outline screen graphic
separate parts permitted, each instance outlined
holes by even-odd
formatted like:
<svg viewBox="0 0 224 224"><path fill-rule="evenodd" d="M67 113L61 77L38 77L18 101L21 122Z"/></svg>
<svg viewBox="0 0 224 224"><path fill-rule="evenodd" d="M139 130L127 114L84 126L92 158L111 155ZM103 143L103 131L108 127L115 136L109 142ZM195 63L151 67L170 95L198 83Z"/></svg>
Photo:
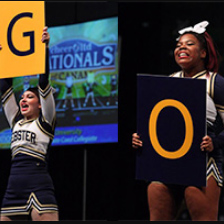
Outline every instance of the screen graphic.
<svg viewBox="0 0 224 224"><path fill-rule="evenodd" d="M60 145L87 144L117 142L118 138L118 119L117 115L118 111L118 17L112 17L83 23L53 27L48 28L51 37L49 49L50 77L50 81L55 91L54 95L55 99L57 116L57 123L55 131L55 137L52 143L53 146ZM23 92L28 88L37 85L38 79L38 75L19 77L13 79L13 83L14 91L18 100ZM0 110L0 120L1 124L0 131L0 148L10 148L11 131L6 120L1 105Z"/></svg>

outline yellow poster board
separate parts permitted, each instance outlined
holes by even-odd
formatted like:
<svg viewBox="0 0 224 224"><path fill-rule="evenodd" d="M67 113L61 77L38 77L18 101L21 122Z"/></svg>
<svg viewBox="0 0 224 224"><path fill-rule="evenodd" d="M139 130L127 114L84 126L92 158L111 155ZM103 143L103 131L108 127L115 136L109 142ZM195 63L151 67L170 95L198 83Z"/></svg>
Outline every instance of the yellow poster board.
<svg viewBox="0 0 224 224"><path fill-rule="evenodd" d="M39 74L45 72L45 44L42 43L41 40L43 29L45 25L45 14L44 1L0 1L0 44L2 45L2 49L0 52L0 78L5 78L22 76Z"/></svg>

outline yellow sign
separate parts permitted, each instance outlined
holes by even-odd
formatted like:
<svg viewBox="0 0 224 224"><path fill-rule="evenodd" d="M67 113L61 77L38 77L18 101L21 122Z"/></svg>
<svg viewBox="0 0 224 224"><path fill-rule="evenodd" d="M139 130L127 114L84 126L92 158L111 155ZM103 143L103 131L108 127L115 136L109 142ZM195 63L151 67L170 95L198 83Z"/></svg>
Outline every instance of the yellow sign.
<svg viewBox="0 0 224 224"><path fill-rule="evenodd" d="M177 159L183 156L189 151L193 141L193 134L194 130L192 118L189 111L188 110L182 103L176 100L170 99L165 99L167 100L163 100L156 104L151 113L149 121L149 136L151 140L153 147L158 154L165 158L172 159ZM182 113L185 123L185 139L183 145L177 151L171 152L164 149L160 144L158 140L157 133L157 122L158 116L162 109L169 106L171 106L177 108Z"/></svg>
<svg viewBox="0 0 224 224"><path fill-rule="evenodd" d="M44 1L0 1L0 16L1 20L0 31L0 44L2 45L2 49L0 52L0 78L5 78L22 76L39 74L45 72L45 44L42 43L41 40L43 29L45 25L45 18Z"/></svg>

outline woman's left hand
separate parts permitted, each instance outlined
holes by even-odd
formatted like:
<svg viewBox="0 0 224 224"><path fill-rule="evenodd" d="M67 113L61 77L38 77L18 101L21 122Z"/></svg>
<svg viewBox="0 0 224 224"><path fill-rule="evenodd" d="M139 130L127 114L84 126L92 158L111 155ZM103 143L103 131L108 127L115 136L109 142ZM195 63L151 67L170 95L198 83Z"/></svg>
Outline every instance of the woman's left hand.
<svg viewBox="0 0 224 224"><path fill-rule="evenodd" d="M202 151L211 152L212 152L214 148L212 140L210 136L207 135L203 137L200 147Z"/></svg>
<svg viewBox="0 0 224 224"><path fill-rule="evenodd" d="M44 44L45 42L47 47L48 45L50 40L50 36L47 30L49 28L47 27L48 26L44 27L41 40Z"/></svg>

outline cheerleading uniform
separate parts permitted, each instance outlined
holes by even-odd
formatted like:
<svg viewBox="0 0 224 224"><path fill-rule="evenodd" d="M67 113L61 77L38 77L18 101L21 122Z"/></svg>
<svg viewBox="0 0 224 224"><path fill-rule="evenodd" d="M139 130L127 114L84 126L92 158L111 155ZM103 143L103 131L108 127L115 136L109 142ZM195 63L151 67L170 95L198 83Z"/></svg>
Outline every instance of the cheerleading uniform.
<svg viewBox="0 0 224 224"><path fill-rule="evenodd" d="M218 185L219 186L223 186L223 172L222 168L223 160L222 151L224 147L224 130L223 132L224 122L224 78L217 73L213 72L208 72L205 70L200 72L191 78L202 79L207 79L207 107L206 112L207 134L212 138L214 149L212 152L208 153L207 172L207 180L212 176L214 177ZM184 78L184 75L182 71L173 73L169 76L174 77Z"/></svg>
<svg viewBox="0 0 224 224"><path fill-rule="evenodd" d="M1 213L2 216L29 215L32 209L35 209L39 214L49 212L57 212L58 208L54 193L54 188L52 180L47 169L47 161L48 149L53 139L54 135L56 113L55 110L55 104L51 86L48 83L49 67L48 63L46 63L46 74L41 74L39 78L39 83L38 88L41 106L41 111L38 118L29 120L24 120L21 115L20 110L16 102L15 95L13 94L12 79L1 79L2 103L5 114L11 129L12 129L11 148L12 157L10 174L6 191L2 202Z"/></svg>

